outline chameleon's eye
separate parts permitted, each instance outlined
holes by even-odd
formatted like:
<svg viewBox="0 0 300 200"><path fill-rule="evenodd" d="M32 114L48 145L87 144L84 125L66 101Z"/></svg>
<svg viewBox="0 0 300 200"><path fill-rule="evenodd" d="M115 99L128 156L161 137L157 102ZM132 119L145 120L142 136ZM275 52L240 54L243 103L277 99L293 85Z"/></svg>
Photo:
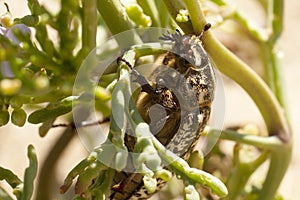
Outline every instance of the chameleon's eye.
<svg viewBox="0 0 300 200"><path fill-rule="evenodd" d="M158 92L162 91L160 90L166 87L166 84L164 80L165 79L159 78L156 83L156 91Z"/></svg>
<svg viewBox="0 0 300 200"><path fill-rule="evenodd" d="M181 43L183 44L181 45L185 45L183 46L188 45L190 44L190 37L188 36L184 36L186 37L182 37Z"/></svg>

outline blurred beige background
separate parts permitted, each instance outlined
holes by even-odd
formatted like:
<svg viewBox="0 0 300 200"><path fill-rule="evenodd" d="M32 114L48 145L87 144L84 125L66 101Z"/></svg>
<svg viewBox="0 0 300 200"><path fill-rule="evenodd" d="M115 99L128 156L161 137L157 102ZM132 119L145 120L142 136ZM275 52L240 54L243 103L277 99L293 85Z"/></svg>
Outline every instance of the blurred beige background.
<svg viewBox="0 0 300 200"><path fill-rule="evenodd" d="M285 79L286 97L294 133L294 140L295 146L293 154L293 158L288 172L281 186L280 191L287 199L295 200L300 199L299 181L300 177L300 154L299 150L300 138L299 132L300 128L300 122L298 118L300 111L300 90L297 88L300 83L300 72L299 57L300 41L299 37L300 33L299 21L300 15L300 1L296 0L290 0L285 2L285 28L281 42L281 46L285 54L283 61L283 74ZM8 125L0 128L0 166L11 169L22 178L23 173L28 164L26 156L26 151L28 144L34 144L37 152L40 164L52 144L60 134L60 130L52 131L44 139L38 136L37 126L30 125L26 125L26 129L16 127L12 125ZM225 87L226 103L226 124L235 124L260 121L260 117L257 112L256 109L245 93L244 93L236 86L231 84L229 87ZM59 163L62 167L58 173L57 177L64 178L69 170L88 153L76 137L69 146L67 156ZM20 17L27 13L26 4L26 0L7 0L11 11L14 17ZM1 4L4 1L0 1L0 13L6 12ZM241 112L246 113L241 115Z"/></svg>

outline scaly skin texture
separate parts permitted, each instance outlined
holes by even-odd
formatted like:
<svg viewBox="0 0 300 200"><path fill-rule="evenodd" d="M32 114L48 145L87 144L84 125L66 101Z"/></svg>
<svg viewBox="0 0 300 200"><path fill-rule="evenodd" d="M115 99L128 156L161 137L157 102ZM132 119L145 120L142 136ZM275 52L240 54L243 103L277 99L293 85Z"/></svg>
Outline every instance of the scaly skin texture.
<svg viewBox="0 0 300 200"><path fill-rule="evenodd" d="M136 77L136 81L140 83L142 87L142 91L137 98L136 106L145 122L149 123L152 134L168 149L177 155L186 159L189 155L200 136L209 119L212 101L214 97L215 79L213 70L206 53L202 46L201 40L201 36L189 35L181 35L178 31L173 34L164 35L160 40L168 40L175 43L172 52L166 53L162 62L162 65L155 69L149 79L151 83L145 83L144 79L138 72L133 70ZM148 199L150 196L143 186L142 175L134 172L132 161L132 156L128 160L127 170L131 170L133 173L121 172L116 174L113 185L110 199L114 200L139 199ZM125 143L129 151L133 151L135 143L135 138L128 134L125 137ZM163 180L158 179L157 191L164 185Z"/></svg>

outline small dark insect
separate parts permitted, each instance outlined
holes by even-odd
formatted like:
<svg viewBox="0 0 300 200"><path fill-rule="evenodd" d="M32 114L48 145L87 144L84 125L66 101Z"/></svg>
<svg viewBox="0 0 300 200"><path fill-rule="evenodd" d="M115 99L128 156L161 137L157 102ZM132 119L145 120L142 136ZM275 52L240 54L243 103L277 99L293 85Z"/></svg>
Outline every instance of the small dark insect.
<svg viewBox="0 0 300 200"><path fill-rule="evenodd" d="M193 35L182 35L178 30L173 34L169 33L159 38L161 40L166 42L168 41L174 43L172 51L166 53L163 58L162 65L155 69L149 78L149 82L133 68L131 73L136 77L136 81L141 85L142 91L137 99L136 105L142 117L150 126L150 130L161 143L174 153L183 158L187 158L200 136L209 118L211 110L211 104L214 98L215 78L213 68L205 51L202 45L201 38L205 31L210 28L210 24L207 24L199 36ZM123 172L117 174L114 180L114 185L110 199L116 200L135 199L147 199L149 195L143 186L142 178L142 174L127 173ZM135 138L129 135L125 135L125 142L129 150L133 150L135 142ZM164 184L160 184L157 188L159 189ZM127 61L120 59L122 61L129 65Z"/></svg>

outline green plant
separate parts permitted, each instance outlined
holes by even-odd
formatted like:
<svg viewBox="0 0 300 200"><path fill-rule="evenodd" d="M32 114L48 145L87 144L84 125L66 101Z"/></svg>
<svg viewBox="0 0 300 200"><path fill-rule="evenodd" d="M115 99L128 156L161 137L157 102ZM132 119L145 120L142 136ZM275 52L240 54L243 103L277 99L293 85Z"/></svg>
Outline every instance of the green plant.
<svg viewBox="0 0 300 200"><path fill-rule="evenodd" d="M15 20L8 10L1 18L0 46L1 78L0 84L1 102L0 126L7 124L11 114L11 122L18 126L24 126L27 108L40 107L28 115L28 123L40 124L39 134L43 137L53 128L59 126L65 127L64 133L51 150L42 166L37 191L37 199L51 199L50 194L46 191L50 184L47 178L55 166L57 159L75 133L76 126L91 126L106 121L110 121L109 139L113 141L113 145L106 140L101 150L97 149L70 171L60 191L65 192L71 185L74 178L78 177L75 191L77 195L74 199L103 199L110 189L113 176L116 172L102 163L97 158L107 155L107 151L116 155L113 161L115 169L122 170L126 164L127 149L124 143L124 131L126 127L119 127L111 114L113 109L123 114L134 129L142 152L148 155L157 151L158 155L142 161L152 167L145 169L144 183L148 191L154 191L156 187L154 175L166 180L171 176L167 170L159 168L161 162L171 162L169 169L181 178L185 185L185 199L200 199L196 184L208 186L214 193L225 199L274 199L278 188L289 164L292 148L292 135L286 114L283 90L281 86L279 53L275 50L282 31L283 0L258 1L266 13L267 28L263 29L252 26L249 20L242 15L239 10L233 10L227 2L222 0L199 1L195 0L138 0L133 5L117 0L65 0L60 2L60 10L51 12L37 0L27 0L31 14ZM212 19L217 16L222 18L221 25L227 20L233 20L240 24L263 49L264 77L261 77L246 64L222 45L210 30L202 36L203 45L218 70L239 84L250 96L256 104L262 115L268 132L268 136L254 135L243 129L239 131L230 130L208 130L206 135L210 137L218 137L218 133L221 131L220 140L230 140L236 143L233 154L232 169L226 169L231 175L223 178L226 186L217 178L199 169L191 168L185 160L174 157L152 135L147 124L139 116L135 108L128 103L133 93L129 86L131 82L129 76L131 69L123 63L118 66L113 63L103 75L101 80L97 86L85 79L87 86L92 88L93 94L86 92L84 86L74 96L73 87L81 65L93 65L93 60L85 60L89 53L95 52L97 34L106 39L110 33L114 35L138 27L160 27L174 29L179 27L185 34L200 34L206 22L203 10L207 2L219 9L220 13L210 13L209 6L205 13ZM37 165L32 146L28 150L31 163L25 174L24 183L7 169L0 168L0 177L12 186L18 199L30 199ZM169 47L163 47L158 44L144 44L138 32L132 31L132 37L128 37L124 45L130 49L124 49L124 57L133 67L135 60L146 55L156 55L165 52ZM78 125L70 115L77 106L93 101L96 109L102 116L102 120L84 125ZM261 188L256 188L249 192L244 189L250 176L267 160L271 161L267 175ZM260 150L257 157L249 161L247 157L241 155L246 144ZM55 124L56 119L66 114L66 124ZM1 187L0 194L5 199L12 199ZM58 35L55 42L48 36L53 32ZM99 56L104 56L115 49L111 48ZM229 12L220 12L227 8ZM213 29L219 25L213 23ZM151 137L146 141L145 136ZM119 98L120 93L123 98Z"/></svg>

